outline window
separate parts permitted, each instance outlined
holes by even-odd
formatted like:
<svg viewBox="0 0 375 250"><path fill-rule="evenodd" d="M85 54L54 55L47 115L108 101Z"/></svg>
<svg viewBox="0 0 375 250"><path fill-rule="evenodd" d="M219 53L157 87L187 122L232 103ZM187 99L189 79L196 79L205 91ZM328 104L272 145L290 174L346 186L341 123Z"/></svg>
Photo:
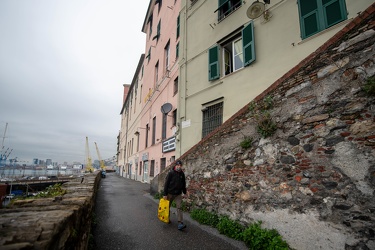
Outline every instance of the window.
<svg viewBox="0 0 375 250"><path fill-rule="evenodd" d="M202 138L203 138L222 124L223 114L223 102L219 102L219 103L209 106L204 107L203 110L203 114L202 133Z"/></svg>
<svg viewBox="0 0 375 250"><path fill-rule="evenodd" d="M223 74L227 75L237 70L249 65L255 61L254 31L253 22L251 22L248 26L244 27L241 32L231 37L231 39L226 41L221 45L216 45L209 49L208 53L209 69L209 81L214 80L220 78L220 60L222 60ZM222 51L222 54L220 58L220 51Z"/></svg>
<svg viewBox="0 0 375 250"><path fill-rule="evenodd" d="M149 126L147 123L146 127L145 140L145 146L147 149L148 145L148 136L149 130Z"/></svg>
<svg viewBox="0 0 375 250"><path fill-rule="evenodd" d="M176 35L176 39L178 39L180 35L180 14L177 18L177 22Z"/></svg>
<svg viewBox="0 0 375 250"><path fill-rule="evenodd" d="M167 74L169 70L170 52L170 42L168 41L164 49L165 59L165 71Z"/></svg>
<svg viewBox="0 0 375 250"><path fill-rule="evenodd" d="M176 46L176 58L180 57L179 56L179 43L177 43Z"/></svg>
<svg viewBox="0 0 375 250"><path fill-rule="evenodd" d="M155 160L151 160L150 173L150 177L154 177L154 174L155 170L154 172L155 168Z"/></svg>
<svg viewBox="0 0 375 250"><path fill-rule="evenodd" d="M150 16L148 22L149 20L149 37L151 37L152 33L153 18L153 15Z"/></svg>
<svg viewBox="0 0 375 250"><path fill-rule="evenodd" d="M157 33L153 38L154 41L156 39L158 43L160 36L161 24L161 20L159 20L159 22L157 26Z"/></svg>
<svg viewBox="0 0 375 250"><path fill-rule="evenodd" d="M163 172L165 170L166 164L166 158L161 158L160 161L160 172Z"/></svg>
<svg viewBox="0 0 375 250"><path fill-rule="evenodd" d="M173 93L175 96L178 92L178 77L176 77L176 79L174 81L174 86Z"/></svg>
<svg viewBox="0 0 375 250"><path fill-rule="evenodd" d="M167 123L167 114L163 114L162 119L162 140L166 139L166 135Z"/></svg>
<svg viewBox="0 0 375 250"><path fill-rule="evenodd" d="M153 122L152 126L153 124L152 133L152 141L151 145L154 145L156 141L156 117L153 118Z"/></svg>
<svg viewBox="0 0 375 250"><path fill-rule="evenodd" d="M178 109L174 110L172 116L173 114L173 126L176 126L177 122L177 110Z"/></svg>
<svg viewBox="0 0 375 250"><path fill-rule="evenodd" d="M345 0L298 0L299 13L300 19L301 34L302 40L332 26L347 19L347 12L345 2Z"/></svg>
<svg viewBox="0 0 375 250"><path fill-rule="evenodd" d="M162 5L162 0L156 0L155 4L158 4L158 12L160 12Z"/></svg>
<svg viewBox="0 0 375 250"><path fill-rule="evenodd" d="M220 21L233 12L242 5L242 1L240 0L219 0L218 3L219 7L218 8L215 12L218 12L218 21Z"/></svg>
<svg viewBox="0 0 375 250"><path fill-rule="evenodd" d="M137 141L136 152L140 151L139 150L139 139L140 137L138 133L137 135Z"/></svg>
<svg viewBox="0 0 375 250"><path fill-rule="evenodd" d="M151 57L151 46L148 51L148 53L146 57L148 59L148 63L150 61Z"/></svg>
<svg viewBox="0 0 375 250"><path fill-rule="evenodd" d="M155 70L154 74L156 74L154 76L155 80L155 84L153 85L157 86L159 78L158 79L159 65L159 61L158 61L155 66Z"/></svg>

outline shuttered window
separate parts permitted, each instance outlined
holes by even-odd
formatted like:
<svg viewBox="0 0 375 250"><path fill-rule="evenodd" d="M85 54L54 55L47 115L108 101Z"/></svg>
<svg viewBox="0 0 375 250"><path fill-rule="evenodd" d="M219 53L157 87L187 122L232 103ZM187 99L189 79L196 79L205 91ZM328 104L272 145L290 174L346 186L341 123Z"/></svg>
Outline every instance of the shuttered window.
<svg viewBox="0 0 375 250"><path fill-rule="evenodd" d="M177 22L176 35L176 39L179 38L180 34L180 14L177 18Z"/></svg>
<svg viewBox="0 0 375 250"><path fill-rule="evenodd" d="M347 12L346 7L345 0L298 0L299 12L300 18L301 34L302 40L313 35L334 25L347 19Z"/></svg>
<svg viewBox="0 0 375 250"><path fill-rule="evenodd" d="M245 27L240 31L229 39L225 41L221 44L213 47L209 49L209 81L214 80L220 78L220 69L222 66L223 75L227 75L232 73L240 69L249 65L254 62L256 58L255 55L254 28L253 22L249 22L251 23ZM222 51L222 55L220 56L220 51Z"/></svg>
<svg viewBox="0 0 375 250"><path fill-rule="evenodd" d="M215 47L210 48L208 52L209 56L209 79L210 81L216 79L217 79L220 77L219 70L219 47L217 46L213 46Z"/></svg>
<svg viewBox="0 0 375 250"><path fill-rule="evenodd" d="M250 64L254 61L255 61L255 55L254 36L254 29L253 22L252 22L242 30L243 49L244 61L244 66L246 66Z"/></svg>

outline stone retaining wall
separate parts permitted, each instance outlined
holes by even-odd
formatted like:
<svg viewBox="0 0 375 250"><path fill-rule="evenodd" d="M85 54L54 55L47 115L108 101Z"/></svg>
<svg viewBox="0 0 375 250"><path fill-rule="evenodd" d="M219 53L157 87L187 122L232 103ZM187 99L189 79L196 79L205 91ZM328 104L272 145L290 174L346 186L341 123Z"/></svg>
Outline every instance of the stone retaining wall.
<svg viewBox="0 0 375 250"><path fill-rule="evenodd" d="M375 249L375 105L374 96L368 96L363 89L367 79L375 75L375 61L375 4L373 4L325 44L282 77L263 93L228 120L219 128L182 156L190 194L187 202L196 207L205 208L219 214L227 215L246 224L259 220L263 221L263 226L277 229L294 249ZM276 125L276 133L265 139L257 133L263 111L267 111ZM251 148L244 149L239 144L247 138L252 138ZM164 180L166 171L159 176L158 180ZM161 191L163 183L160 181L158 186Z"/></svg>
<svg viewBox="0 0 375 250"><path fill-rule="evenodd" d="M90 232L92 218L92 214L95 203L96 194L100 180L100 173L86 174L81 184L82 178L78 178L62 185L63 189L67 190L66 194L60 197L19 200L15 201L12 205L6 208L0 209L0 249L4 250L33 249L69 249L82 250L87 249Z"/></svg>

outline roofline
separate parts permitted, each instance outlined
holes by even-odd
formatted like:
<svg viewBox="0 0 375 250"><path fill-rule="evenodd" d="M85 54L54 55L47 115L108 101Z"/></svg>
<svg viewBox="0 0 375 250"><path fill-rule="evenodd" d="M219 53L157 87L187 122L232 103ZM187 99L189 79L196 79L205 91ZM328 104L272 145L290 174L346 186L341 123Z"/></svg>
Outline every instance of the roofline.
<svg viewBox="0 0 375 250"><path fill-rule="evenodd" d="M134 85L136 81L139 74L141 68L142 68L145 56L145 54L141 54L136 70L134 75L127 95L122 107L120 114L124 114L123 113L125 106L125 104L128 102L129 94L133 88ZM124 85L126 85L125 83Z"/></svg>
<svg viewBox="0 0 375 250"><path fill-rule="evenodd" d="M148 8L146 14L143 24L141 32L142 31L143 33L147 33L146 26L149 18L152 13L152 12L155 5L155 1L157 0L150 0Z"/></svg>

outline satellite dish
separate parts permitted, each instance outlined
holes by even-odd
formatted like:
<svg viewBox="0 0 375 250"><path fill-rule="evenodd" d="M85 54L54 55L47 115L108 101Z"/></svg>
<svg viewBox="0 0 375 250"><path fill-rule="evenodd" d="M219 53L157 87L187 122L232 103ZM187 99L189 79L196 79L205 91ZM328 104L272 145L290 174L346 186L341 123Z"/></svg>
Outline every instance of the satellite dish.
<svg viewBox="0 0 375 250"><path fill-rule="evenodd" d="M172 105L170 103L166 103L162 105L161 108L161 112L166 115L167 114L172 110Z"/></svg>
<svg viewBox="0 0 375 250"><path fill-rule="evenodd" d="M257 17L261 16L265 9L265 4L258 1L254 2L253 2L251 6L248 8L246 13L249 18L252 19L259 18Z"/></svg>

